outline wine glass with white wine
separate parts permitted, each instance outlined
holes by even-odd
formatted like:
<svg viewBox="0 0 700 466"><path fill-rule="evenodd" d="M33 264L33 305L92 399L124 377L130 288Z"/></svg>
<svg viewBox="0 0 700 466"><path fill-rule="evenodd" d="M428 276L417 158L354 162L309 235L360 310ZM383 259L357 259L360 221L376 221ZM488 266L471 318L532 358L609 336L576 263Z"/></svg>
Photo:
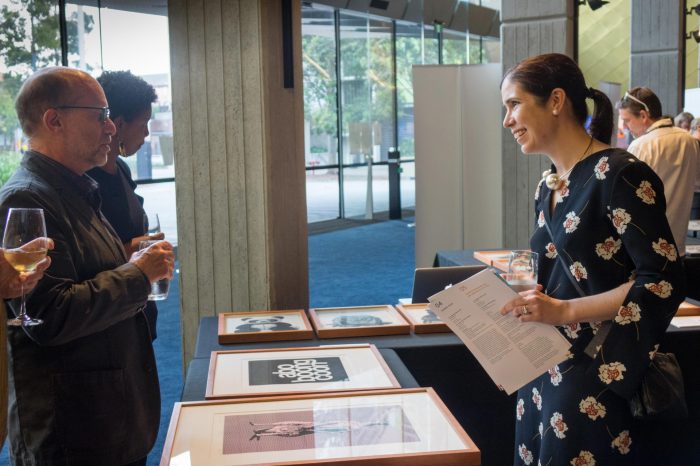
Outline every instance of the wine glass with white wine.
<svg viewBox="0 0 700 466"><path fill-rule="evenodd" d="M10 208L8 214L3 237L3 253L5 258L19 274L33 271L37 266L47 255L47 239L45 222L43 210L38 208ZM8 321L9 326L34 326L44 322L40 319L31 318L27 314L26 309L24 289L22 284L20 311L16 318Z"/></svg>

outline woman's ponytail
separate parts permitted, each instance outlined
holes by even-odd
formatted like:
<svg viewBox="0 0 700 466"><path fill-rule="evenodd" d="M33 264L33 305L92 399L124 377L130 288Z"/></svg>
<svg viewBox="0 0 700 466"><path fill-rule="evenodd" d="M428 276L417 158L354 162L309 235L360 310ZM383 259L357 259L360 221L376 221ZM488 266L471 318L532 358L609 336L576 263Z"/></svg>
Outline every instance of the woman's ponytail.
<svg viewBox="0 0 700 466"><path fill-rule="evenodd" d="M589 88L587 97L592 98L594 105L589 131L592 137L604 143L609 144L611 143L613 128L613 110L612 105L607 95L600 91L591 87Z"/></svg>

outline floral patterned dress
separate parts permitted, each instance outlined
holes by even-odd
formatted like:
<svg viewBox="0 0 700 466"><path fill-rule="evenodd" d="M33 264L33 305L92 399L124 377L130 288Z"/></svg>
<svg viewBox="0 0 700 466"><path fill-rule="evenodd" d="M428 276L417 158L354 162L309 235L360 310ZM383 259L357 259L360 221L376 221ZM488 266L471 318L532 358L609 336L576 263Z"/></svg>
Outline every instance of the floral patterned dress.
<svg viewBox="0 0 700 466"><path fill-rule="evenodd" d="M515 464L536 465L634 465L635 440L631 435L631 417L627 401L637 389L662 336L684 295L684 280L681 264L665 214L665 201L662 182L648 166L625 151L608 149L589 156L577 164L560 193L562 197L550 213L550 190L541 181L536 193L536 227L531 240L531 249L539 253L539 280L546 294L558 299L570 299L580 297L557 256L561 256L581 289L588 295L601 293L634 279L634 283L614 319L607 337L593 358L583 352L600 327L601 322L569 324L559 328L572 344L568 359L518 391L516 413L516 441ZM549 236L547 225L555 238Z"/></svg>

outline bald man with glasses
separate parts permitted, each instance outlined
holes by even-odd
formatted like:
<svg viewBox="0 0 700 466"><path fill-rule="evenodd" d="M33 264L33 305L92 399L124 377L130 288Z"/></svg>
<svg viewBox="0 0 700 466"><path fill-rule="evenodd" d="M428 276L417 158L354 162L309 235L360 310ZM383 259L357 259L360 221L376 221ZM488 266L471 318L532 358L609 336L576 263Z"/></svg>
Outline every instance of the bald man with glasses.
<svg viewBox="0 0 700 466"><path fill-rule="evenodd" d="M624 126L629 129L635 139L630 145L627 150L652 168L663 181L667 208L666 215L672 230L679 254L685 256L685 246L692 201L696 183L700 180L700 146L688 131L674 126L672 118L662 116L661 102L651 89L644 87L636 87L629 90L617 104Z"/></svg>
<svg viewBox="0 0 700 466"><path fill-rule="evenodd" d="M97 183L84 173L106 162L115 127L110 119L105 96L98 82L85 72L68 68L56 67L39 71L25 81L15 101L16 112L30 148L25 154L20 167L0 190L0 218L4 218L9 207L31 207L44 209L48 236L54 239L55 249L49 253L51 263L44 277L28 297L27 306L32 316L43 319L44 323L33 327L8 329L9 353L9 447L12 464L31 465L96 465L109 466L144 465L157 436L160 418L159 385L149 326L143 311L152 282L172 276L174 261L172 246L164 240L128 258L119 238L100 211L100 198Z"/></svg>

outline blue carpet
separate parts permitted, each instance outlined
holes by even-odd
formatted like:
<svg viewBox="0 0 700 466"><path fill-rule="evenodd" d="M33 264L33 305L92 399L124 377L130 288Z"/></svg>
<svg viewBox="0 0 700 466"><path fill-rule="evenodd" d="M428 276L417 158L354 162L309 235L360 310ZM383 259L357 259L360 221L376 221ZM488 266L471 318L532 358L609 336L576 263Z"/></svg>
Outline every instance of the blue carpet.
<svg viewBox="0 0 700 466"><path fill-rule="evenodd" d="M396 304L399 298L410 297L415 266L415 228L409 228L408 221L393 220L332 232L309 236L309 257L310 307L325 307Z"/></svg>
<svg viewBox="0 0 700 466"><path fill-rule="evenodd" d="M410 297L415 263L415 229L408 226L408 221L394 220L309 236L309 271L311 307L329 307L386 304L396 304L399 298ZM148 466L158 466L174 403L179 401L183 383L182 370L179 283L179 273L171 283L168 299L159 302L158 337L154 344L160 380L162 400L160 429L158 439L149 457ZM0 454L0 466L5 466L9 464L6 446Z"/></svg>

